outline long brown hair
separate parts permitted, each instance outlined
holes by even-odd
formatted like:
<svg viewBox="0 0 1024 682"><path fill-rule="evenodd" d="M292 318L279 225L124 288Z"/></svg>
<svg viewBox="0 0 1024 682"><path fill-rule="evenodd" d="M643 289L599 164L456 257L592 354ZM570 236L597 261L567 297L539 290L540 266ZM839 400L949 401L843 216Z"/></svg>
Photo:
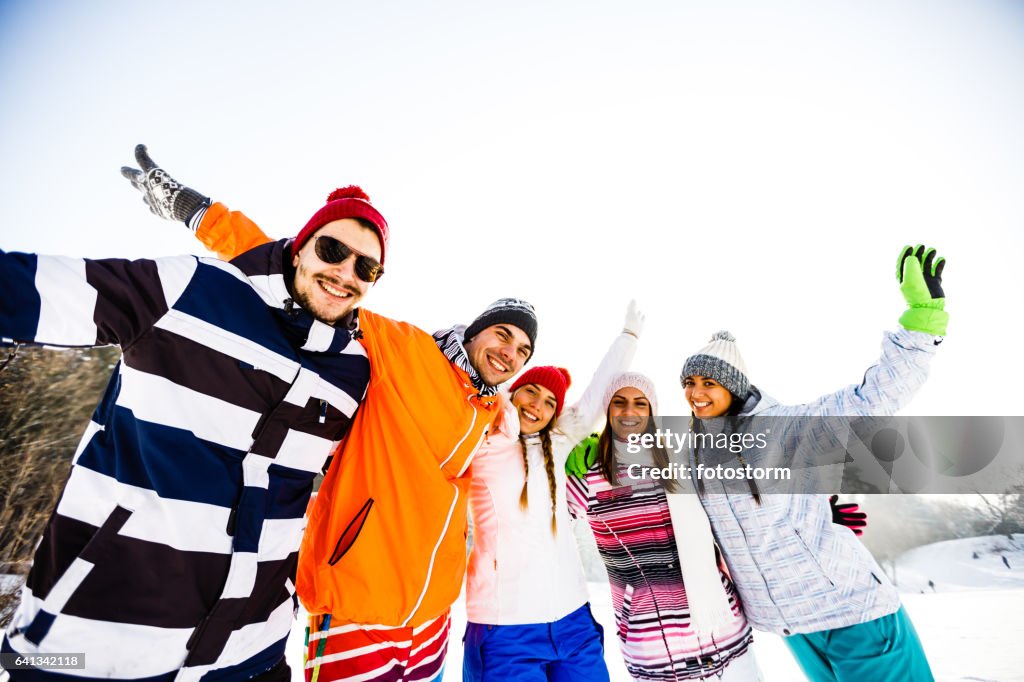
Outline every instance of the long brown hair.
<svg viewBox="0 0 1024 682"><path fill-rule="evenodd" d="M551 443L551 431L555 418L553 415L548 424L538 433L540 437L545 469L547 475L551 500L551 528L553 536L557 534L557 522L556 518L557 506L557 489ZM526 440L527 436L520 434L519 441L523 458L525 478L520 497L520 508L524 510L528 509L528 497L529 463Z"/></svg>

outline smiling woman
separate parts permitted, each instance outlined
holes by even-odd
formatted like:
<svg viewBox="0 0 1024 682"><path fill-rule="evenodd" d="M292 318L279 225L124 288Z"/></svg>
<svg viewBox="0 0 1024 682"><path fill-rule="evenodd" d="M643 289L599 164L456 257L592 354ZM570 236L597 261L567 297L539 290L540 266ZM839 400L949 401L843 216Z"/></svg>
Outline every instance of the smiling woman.
<svg viewBox="0 0 1024 682"><path fill-rule="evenodd" d="M608 574L620 645L629 673L637 680L692 680L709 678L735 682L759 679L759 670L751 649L752 636L733 583L717 554L707 516L702 513L694 495L668 495L677 489L676 482L630 475L630 470L661 469L668 465L668 455L660 448L646 447L632 453L625 443L632 434L653 433L657 401L653 382L645 375L629 371L612 379L603 398L609 421L599 437L590 437L576 448L585 463L569 480L568 499L571 514L588 521Z"/></svg>
<svg viewBox="0 0 1024 682"><path fill-rule="evenodd" d="M704 479L699 503L712 524L752 625L782 635L810 680L859 679L926 682L934 679L926 656L897 591L870 553L850 531L835 523L827 494L763 494L752 481L749 495L727 491L718 480ZM741 421L723 420L709 428L707 420L734 414L738 418L770 417L890 416L902 408L924 384L948 322L942 280L945 259L923 246L902 248L897 259L897 278L908 307L900 318L900 331L884 334L881 358L864 372L860 382L802 404L782 405L753 385L733 335L723 330L714 334L708 344L685 360L680 375L685 395L693 411L692 433L710 428L740 428ZM809 438L810 428L793 428L782 442L786 452L798 451L802 440L823 451L845 444L845 437L827 430ZM697 444L689 451L689 466L698 468L709 453ZM756 468L760 459L754 447L735 454L741 465L745 454Z"/></svg>
<svg viewBox="0 0 1024 682"><path fill-rule="evenodd" d="M474 459L471 468L470 511L475 525L466 586L468 623L465 641L462 680L500 682L511 679L608 681L601 631L591 615L584 578L567 506L565 461L576 442L591 430L604 412L602 397L610 380L631 363L644 318L631 302L622 332L611 345L579 402L562 411L566 392L571 382L568 370L553 366L534 367L521 375L511 387L510 405ZM508 342L505 349L483 357L504 362L503 354L514 350ZM510 342L514 337L495 325L495 340ZM529 353L520 345L514 351Z"/></svg>
<svg viewBox="0 0 1024 682"><path fill-rule="evenodd" d="M559 406L562 398L540 383L527 383L517 390L513 386L512 405L517 409L520 420L520 434L529 435L540 431L549 425ZM559 368L551 368L564 372L564 382L567 386L569 382L568 372ZM523 384L521 379L516 385Z"/></svg>
<svg viewBox="0 0 1024 682"><path fill-rule="evenodd" d="M643 433L647 429L651 414L651 405L646 395L640 390L631 386L625 386L614 393L608 406L608 419L613 424L616 437L621 438L628 438L630 434Z"/></svg>
<svg viewBox="0 0 1024 682"><path fill-rule="evenodd" d="M700 418L719 416L728 412L733 402L733 396L728 390L712 378L699 375L692 375L686 377L683 381L684 392L685 398L691 407L694 415Z"/></svg>

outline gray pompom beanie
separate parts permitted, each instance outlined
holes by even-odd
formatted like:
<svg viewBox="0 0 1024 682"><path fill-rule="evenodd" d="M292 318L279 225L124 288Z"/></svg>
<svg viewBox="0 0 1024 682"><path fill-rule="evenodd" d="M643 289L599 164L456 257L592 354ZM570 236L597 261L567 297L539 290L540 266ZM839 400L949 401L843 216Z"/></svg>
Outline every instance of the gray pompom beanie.
<svg viewBox="0 0 1024 682"><path fill-rule="evenodd" d="M727 331L718 331L710 340L709 344L695 354L687 358L682 369L680 379L682 384L688 376L700 376L713 379L741 400L747 397L750 387L746 365L735 343L736 339Z"/></svg>

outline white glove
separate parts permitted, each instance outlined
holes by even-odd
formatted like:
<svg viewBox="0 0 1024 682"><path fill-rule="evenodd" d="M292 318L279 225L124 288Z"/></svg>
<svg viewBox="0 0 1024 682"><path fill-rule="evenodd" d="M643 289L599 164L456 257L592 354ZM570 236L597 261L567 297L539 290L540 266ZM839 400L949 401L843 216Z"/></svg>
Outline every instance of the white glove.
<svg viewBox="0 0 1024 682"><path fill-rule="evenodd" d="M636 300L631 300L628 305L624 322L623 333L627 333L639 339L643 329L645 320L645 315L639 308Z"/></svg>

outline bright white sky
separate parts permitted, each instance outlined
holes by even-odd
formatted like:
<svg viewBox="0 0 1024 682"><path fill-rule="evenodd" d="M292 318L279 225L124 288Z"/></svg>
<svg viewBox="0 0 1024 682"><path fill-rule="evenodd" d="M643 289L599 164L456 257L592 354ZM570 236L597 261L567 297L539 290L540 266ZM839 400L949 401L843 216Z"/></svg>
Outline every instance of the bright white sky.
<svg viewBox="0 0 1024 682"><path fill-rule="evenodd" d="M617 331L628 299L642 302L649 321L636 366L657 379L662 413L685 413L677 376L683 359L722 327L737 335L755 383L786 402L803 401L858 380L904 308L894 276L895 257L904 243L931 242L950 258L945 280L952 325L929 382L908 414L1024 414L1021 307L1024 200L1024 5L1006 0L913 0L854 2L593 2L441 3L49 2L0 3L0 248L84 256L152 257L200 250L184 227L154 219L118 171L139 141L178 179L248 214L273 235L293 235L335 186L361 183L394 228L386 276L367 301L369 308L433 329L473 318L490 300L509 294L533 301L542 321L535 364L565 364L577 379L575 397Z"/></svg>

